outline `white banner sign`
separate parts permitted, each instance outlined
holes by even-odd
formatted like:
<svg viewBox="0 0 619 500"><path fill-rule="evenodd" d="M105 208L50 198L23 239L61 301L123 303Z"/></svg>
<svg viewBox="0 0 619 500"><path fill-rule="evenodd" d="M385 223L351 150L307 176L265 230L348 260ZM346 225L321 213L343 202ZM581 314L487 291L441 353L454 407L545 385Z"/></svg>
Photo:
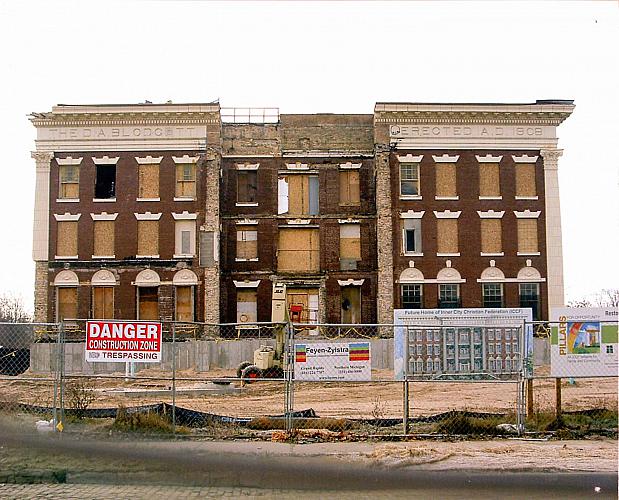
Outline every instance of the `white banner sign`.
<svg viewBox="0 0 619 500"><path fill-rule="evenodd" d="M314 381L323 380L327 381L348 380L371 380L371 359L369 342L353 342L349 343L312 343L295 345L295 352L294 375L296 380L310 380Z"/></svg>

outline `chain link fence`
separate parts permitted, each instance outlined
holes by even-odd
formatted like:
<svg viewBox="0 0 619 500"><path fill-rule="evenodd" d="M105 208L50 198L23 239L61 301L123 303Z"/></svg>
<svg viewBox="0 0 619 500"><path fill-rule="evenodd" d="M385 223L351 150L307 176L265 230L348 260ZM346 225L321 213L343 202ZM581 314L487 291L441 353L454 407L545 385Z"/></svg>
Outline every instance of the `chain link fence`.
<svg viewBox="0 0 619 500"><path fill-rule="evenodd" d="M544 338L537 324L456 325L356 325L265 323L246 324L162 323L162 353L158 362L88 362L85 354L86 320L72 320L57 324L0 324L0 409L4 417L46 430L61 430L94 436L128 432L164 435L204 436L214 438L254 436L288 439L293 435L326 439L351 439L411 435L451 436L456 435L512 435L556 430L559 412L571 426L617 433L617 377L561 379L556 390L557 379L550 375L551 324L544 325L550 334ZM557 394L563 404L556 405Z"/></svg>

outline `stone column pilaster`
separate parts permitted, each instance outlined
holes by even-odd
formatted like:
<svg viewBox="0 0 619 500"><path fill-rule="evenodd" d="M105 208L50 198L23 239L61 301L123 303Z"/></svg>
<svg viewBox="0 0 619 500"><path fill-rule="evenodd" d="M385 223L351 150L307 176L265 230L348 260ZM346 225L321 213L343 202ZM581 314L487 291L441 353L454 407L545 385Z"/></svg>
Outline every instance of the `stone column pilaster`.
<svg viewBox="0 0 619 500"><path fill-rule="evenodd" d="M221 152L216 148L208 148L205 156L206 180L206 197L204 231L213 232L213 251L214 259L213 263L204 269L204 288L205 294L204 299L205 323L220 323L220 260L219 256L220 240L219 197L221 158Z"/></svg>
<svg viewBox="0 0 619 500"><path fill-rule="evenodd" d="M558 160L563 151L558 149L549 149L540 151L544 161L545 194L546 226L547 279L548 299L548 308L564 306L564 286L561 218L558 173Z"/></svg>
<svg viewBox="0 0 619 500"><path fill-rule="evenodd" d="M32 256L35 263L34 321L45 323L48 319L48 279L49 237L50 183L50 163L53 157L53 152L43 152L33 151L30 156L35 160L36 167L35 186L35 194Z"/></svg>
<svg viewBox="0 0 619 500"><path fill-rule="evenodd" d="M394 285L393 254L392 201L389 159L389 147L378 145L376 149L375 160L376 184L377 230L378 272L377 303L377 312L378 322L384 324L393 324Z"/></svg>

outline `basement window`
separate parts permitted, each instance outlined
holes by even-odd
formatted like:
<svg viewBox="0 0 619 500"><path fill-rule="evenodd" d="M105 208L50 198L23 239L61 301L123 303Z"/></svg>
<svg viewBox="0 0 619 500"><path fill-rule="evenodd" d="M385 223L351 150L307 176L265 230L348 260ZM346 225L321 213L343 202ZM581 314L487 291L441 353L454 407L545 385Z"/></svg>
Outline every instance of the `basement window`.
<svg viewBox="0 0 619 500"><path fill-rule="evenodd" d="M113 165L96 165L95 195L95 199L114 199L116 195L115 191L116 181L116 165L112 164Z"/></svg>

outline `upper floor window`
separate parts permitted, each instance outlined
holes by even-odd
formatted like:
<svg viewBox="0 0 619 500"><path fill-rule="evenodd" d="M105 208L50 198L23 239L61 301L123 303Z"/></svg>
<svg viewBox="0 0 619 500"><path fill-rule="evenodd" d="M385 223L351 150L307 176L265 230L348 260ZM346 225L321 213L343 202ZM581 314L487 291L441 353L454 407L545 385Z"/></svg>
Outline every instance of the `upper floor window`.
<svg viewBox="0 0 619 500"><path fill-rule="evenodd" d="M400 163L400 196L420 196L419 168L419 163Z"/></svg>
<svg viewBox="0 0 619 500"><path fill-rule="evenodd" d="M176 176L175 199L195 199L196 195L196 166L198 157L191 157L187 155L180 157L172 157L176 165Z"/></svg>
<svg viewBox="0 0 619 500"><path fill-rule="evenodd" d="M79 167L76 165L61 165L59 168L59 179L60 183L59 190L59 198L64 199L79 199Z"/></svg>
<svg viewBox="0 0 619 500"><path fill-rule="evenodd" d="M476 158L479 164L479 199L501 199L500 180L500 169L499 165L502 159L502 156L493 156L489 154L485 156L476 155Z"/></svg>
<svg viewBox="0 0 619 500"><path fill-rule="evenodd" d="M114 199L116 195L116 164L98 164L96 167L95 194L95 199Z"/></svg>
<svg viewBox="0 0 619 500"><path fill-rule="evenodd" d="M520 307L524 308L528 307L532 309L532 314L533 320L539 320L541 312L540 296L539 287L539 283L519 283L519 291Z"/></svg>
<svg viewBox="0 0 619 500"><path fill-rule="evenodd" d="M154 157L149 156L145 157L136 157L136 161L138 162L138 200L146 200L159 201L159 173L160 163L163 157Z"/></svg>
<svg viewBox="0 0 619 500"><path fill-rule="evenodd" d="M483 303L483 307L492 308L501 308L504 306L503 299L503 287L502 283L483 283L482 286Z"/></svg>
<svg viewBox="0 0 619 500"><path fill-rule="evenodd" d="M317 272L320 268L320 237L318 229L294 228L280 228L279 235L277 258L277 268L279 272Z"/></svg>
<svg viewBox="0 0 619 500"><path fill-rule="evenodd" d="M359 170L360 164L347 163L340 165L339 178L339 204L346 206L356 206L360 204Z"/></svg>
<svg viewBox="0 0 619 500"><path fill-rule="evenodd" d="M256 225L243 225L237 227L236 250L236 260L240 260L244 261L249 260L258 260L258 248L257 244L258 234Z"/></svg>
<svg viewBox="0 0 619 500"><path fill-rule="evenodd" d="M237 203L250 203L252 204L257 203L257 193L258 189L257 184L257 170L237 170Z"/></svg>
<svg viewBox="0 0 619 500"><path fill-rule="evenodd" d="M318 175L304 174L292 174L281 176L278 181L278 214L301 215L315 215L319 214L319 179Z"/></svg>
<svg viewBox="0 0 619 500"><path fill-rule="evenodd" d="M452 156L445 154L441 156L433 155L433 157L435 164L436 199L445 199L456 200L458 199L457 190L457 180L456 167L459 155Z"/></svg>
<svg viewBox="0 0 619 500"><path fill-rule="evenodd" d="M423 307L423 301L422 284L401 284L402 291L402 308L407 309L419 309Z"/></svg>

